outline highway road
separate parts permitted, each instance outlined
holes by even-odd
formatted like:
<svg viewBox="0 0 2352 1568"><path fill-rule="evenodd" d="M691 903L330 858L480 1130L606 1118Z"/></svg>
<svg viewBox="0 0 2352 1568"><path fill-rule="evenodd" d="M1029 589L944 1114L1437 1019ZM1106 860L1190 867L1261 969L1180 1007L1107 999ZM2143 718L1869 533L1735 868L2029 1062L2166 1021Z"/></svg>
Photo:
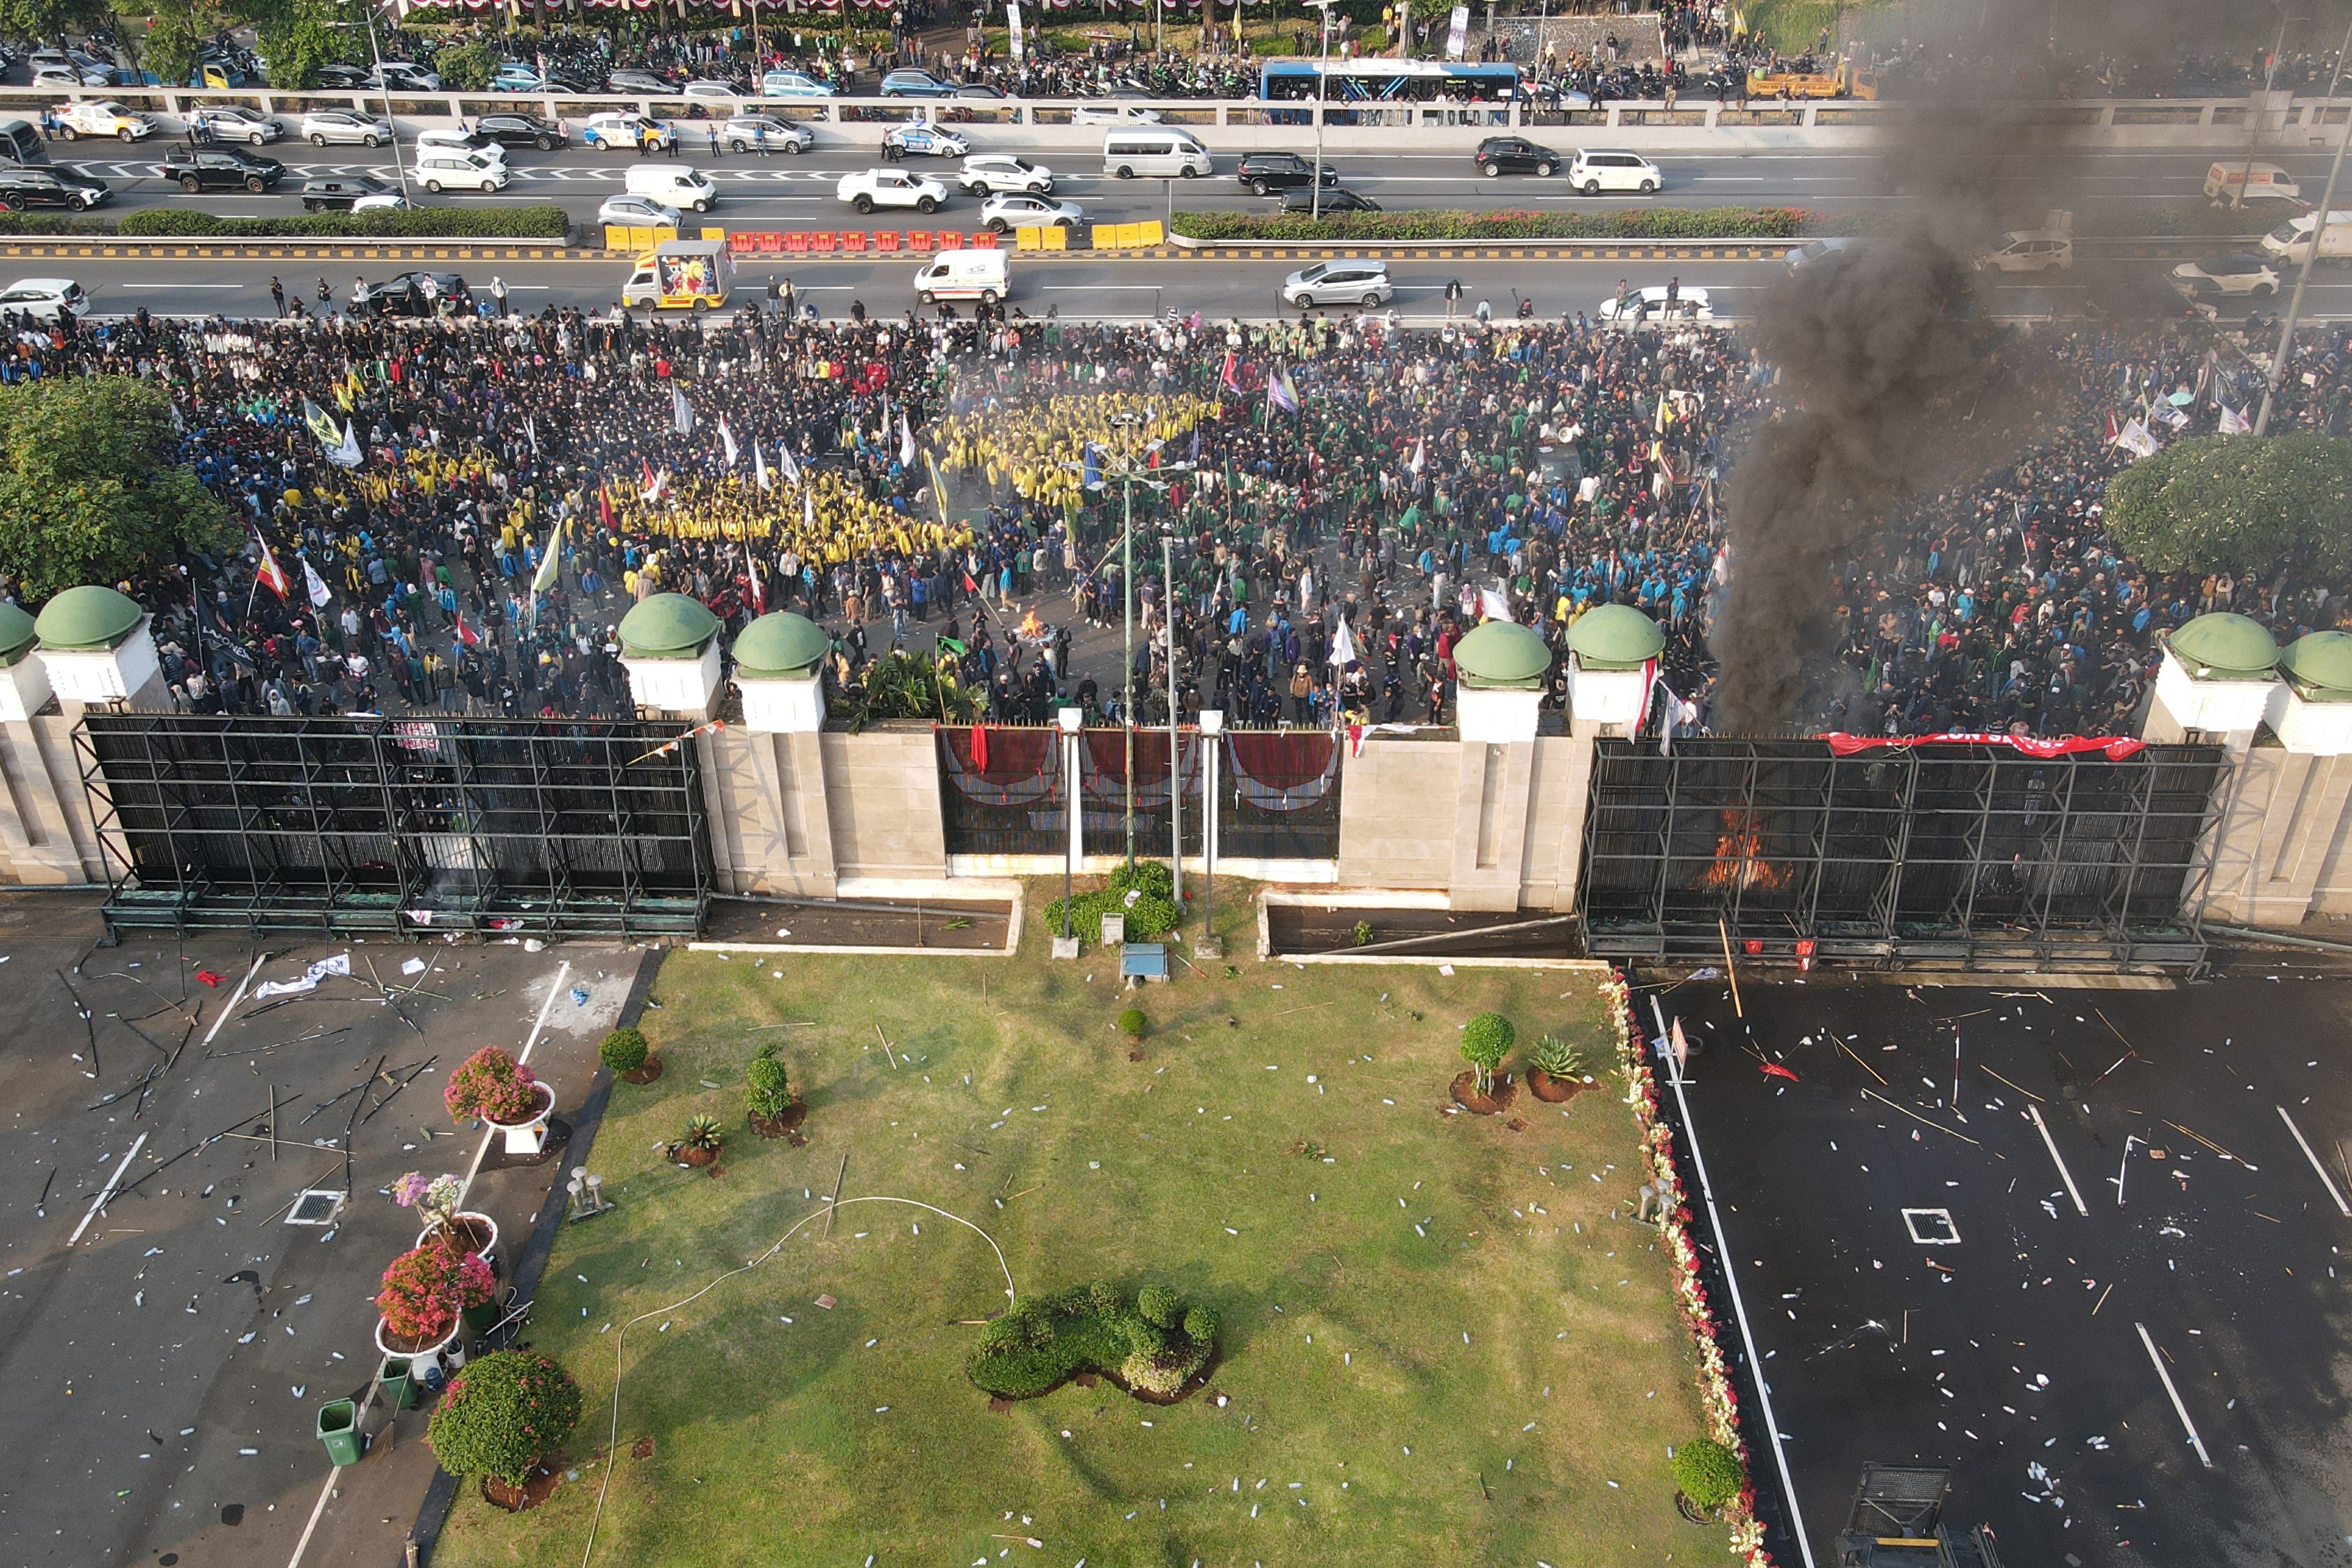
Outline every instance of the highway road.
<svg viewBox="0 0 2352 1568"><path fill-rule="evenodd" d="M1400 153L1333 155L1344 184L1392 209L1445 207L1571 212L1643 206L1789 205L1862 211L1900 201L1874 153L1817 151L1655 155L1667 183L1657 195L1587 197L1570 192L1562 176L1479 178L1467 154ZM395 178L391 149L311 145L289 139L260 150L288 163L287 181L270 195L184 195L158 177L159 144L57 143L55 161L107 182L116 195L105 212L190 204L227 216L282 216L299 212L299 183L309 176L365 173ZM709 153L689 123L678 162L708 170L722 194L711 218L739 226L833 228L853 215L833 194L841 174L877 163L873 150L824 139L805 156ZM1193 181L1122 180L1103 174L1098 155L1084 148L1034 149L981 129L974 150L1018 152L1055 169L1059 194L1079 204L1090 221L1134 222L1184 210L1272 210L1276 200L1249 194L1230 175L1239 154L1219 154L1220 175ZM575 145L547 153L522 148L507 153L513 180L505 193L485 196L413 193L415 200L457 205L553 200L582 223L593 222L600 201L621 191L630 158ZM2086 153L2071 173L2078 204L2146 207L2201 202L2204 172L2219 152L2137 151ZM2325 153L2264 154L2301 176L2315 195L2326 175ZM2037 216L2048 192L2013 181L2022 223ZM957 195L945 214L977 225L978 200ZM917 172L951 175L955 161L917 159L907 165ZM1578 144L1566 128L1537 134L1562 152ZM2248 227L2267 226L2279 213L2260 206Z"/></svg>

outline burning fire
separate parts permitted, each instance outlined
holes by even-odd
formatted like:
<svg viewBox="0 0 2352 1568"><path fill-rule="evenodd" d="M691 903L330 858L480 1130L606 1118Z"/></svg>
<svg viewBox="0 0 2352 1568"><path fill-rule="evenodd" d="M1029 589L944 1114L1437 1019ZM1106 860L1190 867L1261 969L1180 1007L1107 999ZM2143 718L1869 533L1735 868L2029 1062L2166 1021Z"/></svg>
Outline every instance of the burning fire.
<svg viewBox="0 0 2352 1568"><path fill-rule="evenodd" d="M1700 888L1719 890L1776 889L1786 882L1786 873L1773 868L1763 857L1760 849L1761 833L1757 813L1727 809L1721 812L1724 830L1717 842L1711 865L1699 879Z"/></svg>
<svg viewBox="0 0 2352 1568"><path fill-rule="evenodd" d="M1024 640L1034 641L1043 637L1044 628L1034 607L1024 616L1018 628L1017 635Z"/></svg>

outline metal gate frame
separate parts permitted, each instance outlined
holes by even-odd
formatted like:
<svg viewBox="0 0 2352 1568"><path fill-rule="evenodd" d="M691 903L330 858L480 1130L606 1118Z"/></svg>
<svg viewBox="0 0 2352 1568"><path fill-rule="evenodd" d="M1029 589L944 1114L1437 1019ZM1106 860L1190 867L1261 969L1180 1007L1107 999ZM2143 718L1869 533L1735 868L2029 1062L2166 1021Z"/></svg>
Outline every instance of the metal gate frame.
<svg viewBox="0 0 2352 1568"><path fill-rule="evenodd" d="M668 728L630 721L547 721L445 716L312 718L87 712L71 734L108 887L103 913L109 927L421 936L446 932L640 935L698 933L713 886L713 860L697 749Z"/></svg>
<svg viewBox="0 0 2352 1568"><path fill-rule="evenodd" d="M2231 760L2221 746L2151 745L2121 761L2093 753L2039 759L1998 747L1950 744L1875 750L1839 758L1819 741L1702 738L1677 742L1671 756L1622 739L1598 742L1587 805L1578 908L1588 953L1677 963L1721 961L1727 939L1748 959L1786 963L1807 957L1867 967L2201 973L2208 949L2198 914L2213 872L2217 819L2225 804Z"/></svg>

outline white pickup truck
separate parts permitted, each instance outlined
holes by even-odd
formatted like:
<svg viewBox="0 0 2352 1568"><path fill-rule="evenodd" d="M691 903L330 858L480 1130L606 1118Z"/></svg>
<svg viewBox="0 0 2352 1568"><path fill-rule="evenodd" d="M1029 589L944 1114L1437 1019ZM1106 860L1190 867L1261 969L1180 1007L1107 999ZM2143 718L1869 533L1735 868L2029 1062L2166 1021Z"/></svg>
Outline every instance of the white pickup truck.
<svg viewBox="0 0 2352 1568"><path fill-rule="evenodd" d="M837 186L837 199L854 205L860 214L869 214L877 207L912 208L927 216L946 204L950 196L946 186L937 180L894 169L875 169L844 174Z"/></svg>

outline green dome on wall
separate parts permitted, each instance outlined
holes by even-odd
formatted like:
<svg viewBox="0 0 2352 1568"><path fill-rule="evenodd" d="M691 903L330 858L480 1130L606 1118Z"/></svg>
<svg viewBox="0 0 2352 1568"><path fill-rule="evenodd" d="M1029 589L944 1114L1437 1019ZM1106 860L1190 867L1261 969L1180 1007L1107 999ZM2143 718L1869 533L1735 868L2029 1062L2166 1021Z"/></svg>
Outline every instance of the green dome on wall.
<svg viewBox="0 0 2352 1568"><path fill-rule="evenodd" d="M832 645L826 634L807 617L793 612L772 612L753 621L734 641L732 650L740 677L803 677L828 656Z"/></svg>
<svg viewBox="0 0 2352 1568"><path fill-rule="evenodd" d="M2277 668L2302 698L2311 701L2352 701L2352 636L2336 630L2308 633L2290 646L2279 658Z"/></svg>
<svg viewBox="0 0 2352 1568"><path fill-rule="evenodd" d="M624 616L617 629L625 656L646 658L691 658L698 656L719 629L718 618L700 602L682 594L662 592L639 602Z"/></svg>
<svg viewBox="0 0 2352 1568"><path fill-rule="evenodd" d="M1664 633L1650 617L1632 606L1613 604L1598 606L1577 618L1568 628L1566 641L1582 668L1596 670L1634 669L1664 649Z"/></svg>
<svg viewBox="0 0 2352 1568"><path fill-rule="evenodd" d="M1531 629L1508 620L1489 620L1470 631L1454 647L1454 658L1462 682L1475 689L1522 689L1538 686L1550 666L1553 656L1539 636Z"/></svg>
<svg viewBox="0 0 2352 1568"><path fill-rule="evenodd" d="M2242 615L2218 611L2195 617L2173 632L2168 640L2173 652L2197 679L2256 679L2270 674L2279 660L2279 649L2271 633L2259 623Z"/></svg>
<svg viewBox="0 0 2352 1568"><path fill-rule="evenodd" d="M43 607L33 626L41 646L53 650L103 650L118 647L138 627L143 614L135 601L111 587L85 585L64 590Z"/></svg>
<svg viewBox="0 0 2352 1568"><path fill-rule="evenodd" d="M0 667L13 666L29 651L37 636L34 618L16 604L0 602Z"/></svg>

